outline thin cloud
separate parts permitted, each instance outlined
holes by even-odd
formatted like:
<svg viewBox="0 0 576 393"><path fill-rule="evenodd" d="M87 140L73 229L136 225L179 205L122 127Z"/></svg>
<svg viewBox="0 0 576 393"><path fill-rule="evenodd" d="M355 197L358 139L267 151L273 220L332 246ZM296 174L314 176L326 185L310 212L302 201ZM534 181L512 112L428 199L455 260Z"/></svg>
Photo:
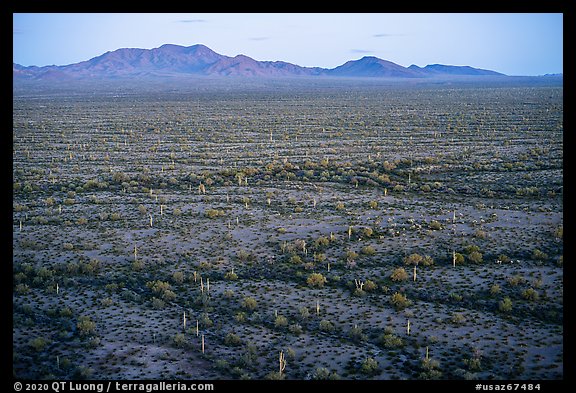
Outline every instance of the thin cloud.
<svg viewBox="0 0 576 393"><path fill-rule="evenodd" d="M260 41L267 40L271 37L250 37L249 40L256 41Z"/></svg>
<svg viewBox="0 0 576 393"><path fill-rule="evenodd" d="M357 49L350 49L350 52L355 53L373 53L375 52L371 50Z"/></svg>
<svg viewBox="0 0 576 393"><path fill-rule="evenodd" d="M384 37L392 37L399 36L403 36L406 34L402 34L386 33L377 33L379 34L374 34L373 37L381 38Z"/></svg>
<svg viewBox="0 0 576 393"><path fill-rule="evenodd" d="M203 23L207 21L204 19L186 19L184 20L179 20L176 22L183 23Z"/></svg>

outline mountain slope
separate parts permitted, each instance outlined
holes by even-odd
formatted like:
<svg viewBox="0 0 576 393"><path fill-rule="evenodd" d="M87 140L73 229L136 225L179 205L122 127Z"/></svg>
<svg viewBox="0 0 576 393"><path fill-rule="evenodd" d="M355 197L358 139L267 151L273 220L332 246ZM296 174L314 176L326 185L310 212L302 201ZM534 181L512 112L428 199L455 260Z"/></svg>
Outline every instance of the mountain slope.
<svg viewBox="0 0 576 393"><path fill-rule="evenodd" d="M358 60L349 61L342 65L328 71L329 75L337 76L358 77L389 77L410 78L419 77L419 74L397 64L371 56L366 56Z"/></svg>
<svg viewBox="0 0 576 393"><path fill-rule="evenodd" d="M408 69L425 75L451 75L474 76L503 76L504 74L489 70L475 68L468 66L457 66L437 64L429 65L422 68L415 65L411 65Z"/></svg>
<svg viewBox="0 0 576 393"><path fill-rule="evenodd" d="M372 56L367 56L357 60L352 60L332 69L326 69L318 67L304 67L281 61L258 61L244 55L232 57L219 54L200 44L187 47L170 44L166 44L153 49L124 48L109 52L85 61L64 66L26 67L13 63L13 80L40 80L101 79L196 76L275 77L315 76L347 77L421 78L443 76L479 76L486 75L493 76L504 75L493 71L477 69L468 66L430 65L422 68L414 65L406 67Z"/></svg>

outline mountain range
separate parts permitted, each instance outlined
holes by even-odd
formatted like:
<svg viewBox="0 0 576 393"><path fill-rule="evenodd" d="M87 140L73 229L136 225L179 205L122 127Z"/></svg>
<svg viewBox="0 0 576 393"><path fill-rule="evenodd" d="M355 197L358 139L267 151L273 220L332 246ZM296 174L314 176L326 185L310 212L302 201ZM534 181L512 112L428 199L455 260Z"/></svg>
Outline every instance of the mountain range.
<svg viewBox="0 0 576 393"><path fill-rule="evenodd" d="M157 48L151 49L124 48L102 54L89 60L62 66L23 66L13 62L13 80L37 80L116 79L156 77L203 76L279 77L314 76L341 77L429 78L434 77L469 76L506 76L498 72L465 66L457 66L436 64L420 67L413 65L406 67L372 56L366 56L356 60L352 60L332 69L316 67L304 67L281 61L258 61L244 55L231 57L219 54L202 44L193 45L188 47L170 44L166 44Z"/></svg>

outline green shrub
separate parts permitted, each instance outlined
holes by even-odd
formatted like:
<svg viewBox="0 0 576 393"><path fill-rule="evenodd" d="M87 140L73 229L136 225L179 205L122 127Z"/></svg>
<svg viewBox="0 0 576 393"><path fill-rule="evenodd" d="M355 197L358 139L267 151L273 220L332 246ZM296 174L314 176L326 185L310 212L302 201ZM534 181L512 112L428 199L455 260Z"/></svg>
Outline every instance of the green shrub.
<svg viewBox="0 0 576 393"><path fill-rule="evenodd" d="M333 323L327 320L321 320L319 324L319 329L322 331L329 332L333 332L335 329Z"/></svg>
<svg viewBox="0 0 576 393"><path fill-rule="evenodd" d="M241 305L241 307L249 311L252 311L256 309L257 305L257 304L256 300L252 297L249 297L247 296L243 298L240 305Z"/></svg>
<svg viewBox="0 0 576 393"><path fill-rule="evenodd" d="M327 281L326 277L319 273L312 273L307 279L307 284L312 287L322 288Z"/></svg>
<svg viewBox="0 0 576 393"><path fill-rule="evenodd" d="M404 281L408 279L410 277L409 276L405 269L401 267L394 269L390 276L391 280L396 282L400 281Z"/></svg>
<svg viewBox="0 0 576 393"><path fill-rule="evenodd" d="M390 300L392 305L397 309L395 310L401 310L407 307L411 304L411 302L405 295L398 293L400 292L395 292L392 296Z"/></svg>
<svg viewBox="0 0 576 393"><path fill-rule="evenodd" d="M379 373L379 367L378 363L375 359L371 357L368 357L361 363L360 368L360 372L367 375L375 375Z"/></svg>
<svg viewBox="0 0 576 393"><path fill-rule="evenodd" d="M234 333L231 332L227 334L224 340L225 344L228 346L240 346L242 343L242 341L239 336Z"/></svg>
<svg viewBox="0 0 576 393"><path fill-rule="evenodd" d="M385 333L380 336L378 340L380 344L386 348L390 349L397 348L404 346L404 344L403 340L399 337L391 333Z"/></svg>
<svg viewBox="0 0 576 393"><path fill-rule="evenodd" d="M44 350L49 343L50 342L46 339L42 337L39 337L29 340L29 344L36 352L40 352Z"/></svg>
<svg viewBox="0 0 576 393"><path fill-rule="evenodd" d="M80 316L78 320L77 327L80 336L89 336L94 334L96 329L96 323L91 320L90 317L86 316Z"/></svg>
<svg viewBox="0 0 576 393"><path fill-rule="evenodd" d="M504 299L499 302L498 307L501 312L507 313L511 311L513 306L513 304L510 298L509 297L505 297Z"/></svg>

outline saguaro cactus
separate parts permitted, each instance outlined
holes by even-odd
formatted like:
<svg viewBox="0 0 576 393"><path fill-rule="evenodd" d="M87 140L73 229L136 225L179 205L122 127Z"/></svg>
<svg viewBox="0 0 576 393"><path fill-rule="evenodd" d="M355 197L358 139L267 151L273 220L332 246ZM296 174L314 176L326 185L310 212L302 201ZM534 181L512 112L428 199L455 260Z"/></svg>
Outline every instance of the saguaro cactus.
<svg viewBox="0 0 576 393"><path fill-rule="evenodd" d="M417 267L415 264L413 271L413 281L415 282L417 278Z"/></svg>
<svg viewBox="0 0 576 393"><path fill-rule="evenodd" d="M411 335L410 334L411 327L410 320L407 320L407 325L406 332L407 330L407 335Z"/></svg>
<svg viewBox="0 0 576 393"><path fill-rule="evenodd" d="M286 362L285 357L283 351L280 351L279 360L279 373L281 376L286 367Z"/></svg>

